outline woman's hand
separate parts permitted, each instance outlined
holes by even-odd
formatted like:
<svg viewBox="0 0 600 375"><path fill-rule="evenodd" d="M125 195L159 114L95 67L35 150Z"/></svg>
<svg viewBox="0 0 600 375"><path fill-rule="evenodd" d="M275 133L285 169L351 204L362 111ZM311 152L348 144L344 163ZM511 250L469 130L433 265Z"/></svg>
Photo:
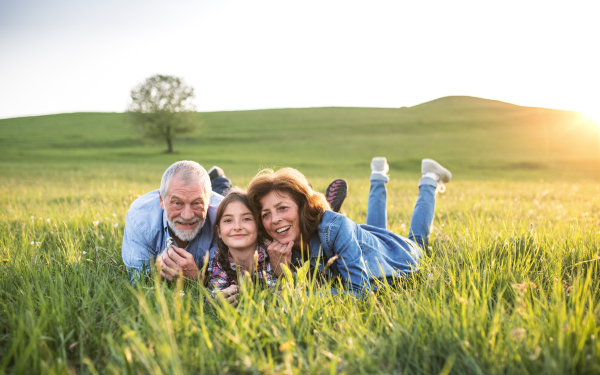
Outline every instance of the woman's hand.
<svg viewBox="0 0 600 375"><path fill-rule="evenodd" d="M288 267L291 262L292 248L295 242L291 241L287 244L283 244L274 239L267 247L267 252L269 256L272 267L276 276L280 278L283 273L281 266L282 263Z"/></svg>

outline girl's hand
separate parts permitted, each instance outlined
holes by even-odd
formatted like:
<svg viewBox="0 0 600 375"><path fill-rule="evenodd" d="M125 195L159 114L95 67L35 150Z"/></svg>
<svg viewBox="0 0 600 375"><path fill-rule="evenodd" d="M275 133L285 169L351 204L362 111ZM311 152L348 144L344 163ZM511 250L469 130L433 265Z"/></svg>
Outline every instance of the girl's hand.
<svg viewBox="0 0 600 375"><path fill-rule="evenodd" d="M272 267L276 276L280 278L283 273L281 266L283 264L288 267L291 262L292 248L295 242L291 241L287 244L283 244L274 239L267 247L267 252L269 256Z"/></svg>
<svg viewBox="0 0 600 375"><path fill-rule="evenodd" d="M223 289L224 290L215 291L215 294L219 294L223 299L229 303L234 307L237 306L238 302L238 286L236 285L232 285L227 288Z"/></svg>

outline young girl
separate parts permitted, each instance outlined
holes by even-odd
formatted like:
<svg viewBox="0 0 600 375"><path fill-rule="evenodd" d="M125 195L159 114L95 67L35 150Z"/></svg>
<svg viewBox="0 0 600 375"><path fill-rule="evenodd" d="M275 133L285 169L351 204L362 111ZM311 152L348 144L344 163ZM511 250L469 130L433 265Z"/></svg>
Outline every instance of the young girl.
<svg viewBox="0 0 600 375"><path fill-rule="evenodd" d="M277 280L266 252L267 245L265 240L258 232L256 218L250 208L248 200L244 191L238 188L233 188L223 200L217 210L215 222L215 233L218 249L212 261L212 270L209 280L209 288L214 291L225 289L238 284L236 268L243 274L249 274L253 282L257 282L264 286L274 286Z"/></svg>

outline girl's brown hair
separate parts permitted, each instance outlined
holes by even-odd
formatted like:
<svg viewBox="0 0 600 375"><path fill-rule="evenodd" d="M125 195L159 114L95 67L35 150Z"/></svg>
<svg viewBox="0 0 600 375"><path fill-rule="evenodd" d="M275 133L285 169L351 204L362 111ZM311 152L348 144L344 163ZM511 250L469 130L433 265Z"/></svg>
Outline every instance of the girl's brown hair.
<svg viewBox="0 0 600 375"><path fill-rule="evenodd" d="M303 174L297 170L292 168L282 168L275 172L270 169L264 169L257 174L250 183L247 192L249 202L253 211L257 213L258 220L260 231L267 237L260 213L262 208L260 200L272 191L289 195L298 206L300 229L304 242L307 242L311 236L315 234L324 212L330 207L323 194L314 191Z"/></svg>
<svg viewBox="0 0 600 375"><path fill-rule="evenodd" d="M235 282L237 281L237 275L235 270L231 268L229 260L229 248L218 235L220 232L220 222L228 205L233 202L241 202L252 212L255 222L260 223L258 212L253 210L248 200L248 197L244 190L234 186L221 202L217 210L215 221L215 226L214 235L215 235L218 247L218 260L226 273L230 281ZM266 242L258 224L257 227L257 244L262 247L266 248Z"/></svg>

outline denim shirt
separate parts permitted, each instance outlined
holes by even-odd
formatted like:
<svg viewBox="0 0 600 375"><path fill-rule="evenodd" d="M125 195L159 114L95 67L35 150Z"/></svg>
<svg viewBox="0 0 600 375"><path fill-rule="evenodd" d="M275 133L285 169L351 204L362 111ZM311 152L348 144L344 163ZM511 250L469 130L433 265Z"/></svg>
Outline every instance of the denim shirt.
<svg viewBox="0 0 600 375"><path fill-rule="evenodd" d="M150 264L166 249L166 239L172 236L169 231L166 214L160 206L158 189L140 197L133 202L127 213L122 248L122 258L133 283L137 277L148 274ZM211 261L217 249L217 245L213 237L216 212L223 196L213 192L210 200L210 204L205 222L197 236L191 240L185 250L192 254L198 267L202 266L205 253L209 251Z"/></svg>
<svg viewBox="0 0 600 375"><path fill-rule="evenodd" d="M372 280L416 272L421 254L415 243L407 238L395 234L387 230L367 225L359 225L343 215L330 211L325 211L318 227L317 232L309 241L310 264L324 272L324 266L333 256L339 255L326 272L333 276L340 276L345 281L350 292L355 295L361 295L366 291L376 289L376 285L372 285Z"/></svg>

